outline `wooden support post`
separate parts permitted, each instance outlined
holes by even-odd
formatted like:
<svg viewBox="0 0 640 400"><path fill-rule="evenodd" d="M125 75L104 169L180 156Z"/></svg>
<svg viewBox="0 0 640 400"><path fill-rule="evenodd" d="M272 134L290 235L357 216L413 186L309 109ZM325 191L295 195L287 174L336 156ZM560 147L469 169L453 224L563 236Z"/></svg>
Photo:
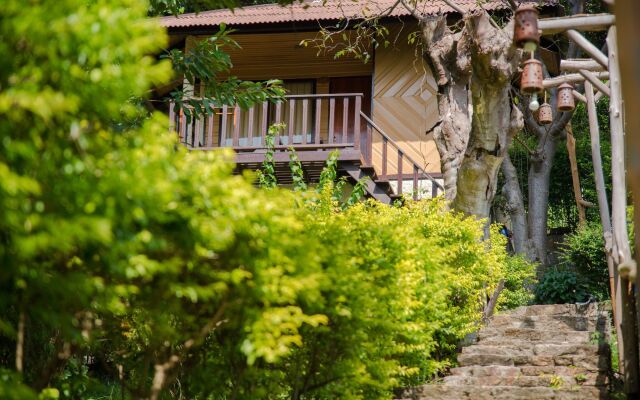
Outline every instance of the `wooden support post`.
<svg viewBox="0 0 640 400"><path fill-rule="evenodd" d="M342 123L342 139L341 143L346 144L348 141L348 123L349 117L348 113L349 105L349 99L348 97L344 97L343 102Z"/></svg>
<svg viewBox="0 0 640 400"><path fill-rule="evenodd" d="M288 132L288 138L287 145L289 146L293 146L293 137L295 125L295 116L296 100L294 99L289 99L288 103L289 105L289 109Z"/></svg>
<svg viewBox="0 0 640 400"><path fill-rule="evenodd" d="M328 143L330 144L334 143L334 137L335 109L335 98L331 97L329 101L329 116Z"/></svg>
<svg viewBox="0 0 640 400"><path fill-rule="evenodd" d="M576 154L575 146L576 142L572 130L571 121L566 125L565 129L567 137L566 143L570 164L574 196L576 202L576 206L578 210L579 222L579 227L584 227L586 224L586 213L584 204L582 202L582 198L580 182L579 178Z"/></svg>
<svg viewBox="0 0 640 400"><path fill-rule="evenodd" d="M413 188L413 198L414 200L418 200L418 195L419 187L418 189L419 184L418 175L418 168L419 167L414 164L413 169L413 180L412 184Z"/></svg>
<svg viewBox="0 0 640 400"><path fill-rule="evenodd" d="M563 32L568 29L574 29L584 31L599 31L606 30L607 28L615 23L615 17L611 14L592 14L590 15L578 15L562 17L540 19L538 22L538 27L542 32L543 35L551 35Z"/></svg>
<svg viewBox="0 0 640 400"><path fill-rule="evenodd" d="M592 72L585 70L580 70L579 73L587 80L596 88L601 92L609 96L611 95L609 87L604 83L597 78Z"/></svg>
<svg viewBox="0 0 640 400"><path fill-rule="evenodd" d="M607 37L607 43L609 54L609 66L611 91L610 102L610 122L612 154L611 159L612 191L612 221L613 243L613 257L617 265L631 260L631 255L626 220L626 192L623 108L618 61L619 57L616 40L616 27L612 26ZM623 351L620 355L620 362L623 367L625 393L635 397L640 391L638 355L638 339L636 331L637 315L636 317L634 296L630 291L629 282L617 273L616 286L616 307L619 311L622 335L618 340L624 340Z"/></svg>
<svg viewBox="0 0 640 400"><path fill-rule="evenodd" d="M255 106L251 106L249 109L248 116L247 138L247 146L253 146L254 126L254 120Z"/></svg>
<svg viewBox="0 0 640 400"><path fill-rule="evenodd" d="M620 58L619 63L625 108L635 113L640 109L640 67L640 25L637 18L640 13L640 1L618 0L615 3L617 38L616 42L619 50L619 54L626 54L625 58ZM626 121L627 171L629 175L629 182L634 203L636 262L640 256L640 118L631 115ZM640 274L637 274L635 283L636 289L636 305L640 304L639 292L640 284ZM640 328L640 320L637 324Z"/></svg>
<svg viewBox="0 0 640 400"><path fill-rule="evenodd" d="M610 292L612 300L616 300L615 287L615 280L617 273L611 252L612 243L611 220L604 176L601 154L600 137L595 98L594 99L593 88L590 82L585 82L585 93L587 108L590 135L592 160L599 212L602 227L608 266ZM618 337L622 337L621 327L615 301L612 301L613 317ZM619 355L624 353L622 340L618 340L618 345Z"/></svg>
<svg viewBox="0 0 640 400"><path fill-rule="evenodd" d="M605 68L607 68L609 64L606 56L594 45L578 32L569 28L566 33L569 38L573 41L595 60L597 62Z"/></svg>

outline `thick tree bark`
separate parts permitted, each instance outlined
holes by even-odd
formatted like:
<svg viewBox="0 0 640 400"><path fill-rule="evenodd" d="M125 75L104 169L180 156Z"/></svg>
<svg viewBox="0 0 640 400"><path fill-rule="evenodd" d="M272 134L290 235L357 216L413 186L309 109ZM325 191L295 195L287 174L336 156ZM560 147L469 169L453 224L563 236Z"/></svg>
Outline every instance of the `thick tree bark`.
<svg viewBox="0 0 640 400"><path fill-rule="evenodd" d="M490 207L496 192L497 174L508 148L509 136L512 119L519 115L512 112L510 95L511 79L517 68L522 53L513 47L511 34L514 27L510 24L503 29L496 28L485 11L464 16L465 27L458 33L451 32L446 25L446 17L428 18L422 21L423 36L426 46L425 58L431 67L438 84L438 102L441 121L434 129L434 137L441 156L442 169L445 181L445 193L453 208L466 214L488 219ZM470 85L472 95L471 110L469 108L468 89Z"/></svg>

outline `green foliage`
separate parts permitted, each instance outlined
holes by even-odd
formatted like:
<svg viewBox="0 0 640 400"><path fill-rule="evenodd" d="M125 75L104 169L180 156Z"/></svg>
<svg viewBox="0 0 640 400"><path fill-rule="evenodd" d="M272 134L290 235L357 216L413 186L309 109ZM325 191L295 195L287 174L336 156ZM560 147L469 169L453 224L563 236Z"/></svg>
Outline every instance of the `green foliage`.
<svg viewBox="0 0 640 400"><path fill-rule="evenodd" d="M179 389L185 398L267 399L288 397L362 399L390 398L396 386L422 382L451 364L459 340L477 327L479 304L504 276L505 247L483 244L481 223L447 211L440 202L406 202L405 207L389 207L371 201L340 203L344 181L336 179L337 152L331 154L317 191L260 190L244 177L233 175L230 152L189 152L178 144L165 116L147 114L133 98L143 98L151 86L169 80L170 64L153 58L167 39L153 20L146 19L147 5L135 0L67 0L29 4L11 0L3 7L0 53L0 294L0 397L9 399L52 398L103 398L111 395L122 369L129 398L150 398L154 381L164 389L164 399ZM13 373L20 315L25 315L24 374Z"/></svg>
<svg viewBox="0 0 640 400"><path fill-rule="evenodd" d="M275 147L275 137L282 127L282 124L276 124L269 127L265 139L266 150L265 154L265 158L262 164L262 168L258 172L258 180L260 187L267 189L275 188L277 185L277 179L275 173L274 151Z"/></svg>
<svg viewBox="0 0 640 400"><path fill-rule="evenodd" d="M579 279L576 273L570 270L557 268L551 268L546 271L535 289L536 301L539 304L558 304L582 302L588 298L588 292L586 287Z"/></svg>
<svg viewBox="0 0 640 400"><path fill-rule="evenodd" d="M525 257L521 255L508 256L506 260L504 276L505 276L505 287L498 300L498 307L501 309L511 309L530 304L534 298L533 288L536 282L536 264L532 263Z"/></svg>
<svg viewBox="0 0 640 400"><path fill-rule="evenodd" d="M601 225L597 223L590 223L575 232L566 236L565 240L560 249L560 256L562 260L574 268L581 282L589 293L599 300L604 300L609 298L609 280L608 267L606 259L605 247Z"/></svg>
<svg viewBox="0 0 640 400"><path fill-rule="evenodd" d="M307 190L307 186L305 182L304 172L296 152L292 145L289 150L290 154L290 164L289 162L293 183L293 187L294 191L302 191Z"/></svg>

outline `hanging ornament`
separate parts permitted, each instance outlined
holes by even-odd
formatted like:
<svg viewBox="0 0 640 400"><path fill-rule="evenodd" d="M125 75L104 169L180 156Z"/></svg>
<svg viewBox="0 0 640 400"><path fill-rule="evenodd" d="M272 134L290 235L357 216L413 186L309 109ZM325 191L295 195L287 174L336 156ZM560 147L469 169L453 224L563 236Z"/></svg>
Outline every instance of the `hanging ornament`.
<svg viewBox="0 0 640 400"><path fill-rule="evenodd" d="M543 88L543 71L541 62L533 58L525 61L521 78L520 89L524 94L530 94L542 92Z"/></svg>
<svg viewBox="0 0 640 400"><path fill-rule="evenodd" d="M529 108L532 112L536 112L539 109L540 105L538 101L538 95L537 93L533 93L531 96L531 100L529 104Z"/></svg>
<svg viewBox="0 0 640 400"><path fill-rule="evenodd" d="M553 122L553 118L551 105L547 103L546 98L546 93L545 91L545 96L544 103L540 106L537 117L538 122L542 125L547 125Z"/></svg>
<svg viewBox="0 0 640 400"><path fill-rule="evenodd" d="M563 83L558 87L557 94L557 111L571 111L575 109L575 102L573 94L573 86L568 83Z"/></svg>
<svg viewBox="0 0 640 400"><path fill-rule="evenodd" d="M540 41L540 32L538 29L538 10L532 5L522 5L515 11L514 22L514 42L517 47L524 48L525 51L535 51Z"/></svg>

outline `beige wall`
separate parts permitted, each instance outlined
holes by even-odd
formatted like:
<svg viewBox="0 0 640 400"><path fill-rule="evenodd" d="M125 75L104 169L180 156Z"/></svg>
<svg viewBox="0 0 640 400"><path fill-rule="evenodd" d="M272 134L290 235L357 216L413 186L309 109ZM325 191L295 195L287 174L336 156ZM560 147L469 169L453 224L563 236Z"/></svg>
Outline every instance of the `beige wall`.
<svg viewBox="0 0 640 400"><path fill-rule="evenodd" d="M415 29L407 25L401 32L399 27L391 27L391 39L397 36L396 45L376 49L374 66L373 111L373 121L399 144L403 151L429 172L440 172L439 156L431 133L428 137L425 133L439 119L436 99L437 87L428 67L415 52L415 45L407 44L407 35ZM379 142L374 145L374 166L381 169L381 146ZM396 173L397 153L392 152L390 147L388 155L391 164L388 173ZM403 163L403 174L413 173L412 166L408 163Z"/></svg>

